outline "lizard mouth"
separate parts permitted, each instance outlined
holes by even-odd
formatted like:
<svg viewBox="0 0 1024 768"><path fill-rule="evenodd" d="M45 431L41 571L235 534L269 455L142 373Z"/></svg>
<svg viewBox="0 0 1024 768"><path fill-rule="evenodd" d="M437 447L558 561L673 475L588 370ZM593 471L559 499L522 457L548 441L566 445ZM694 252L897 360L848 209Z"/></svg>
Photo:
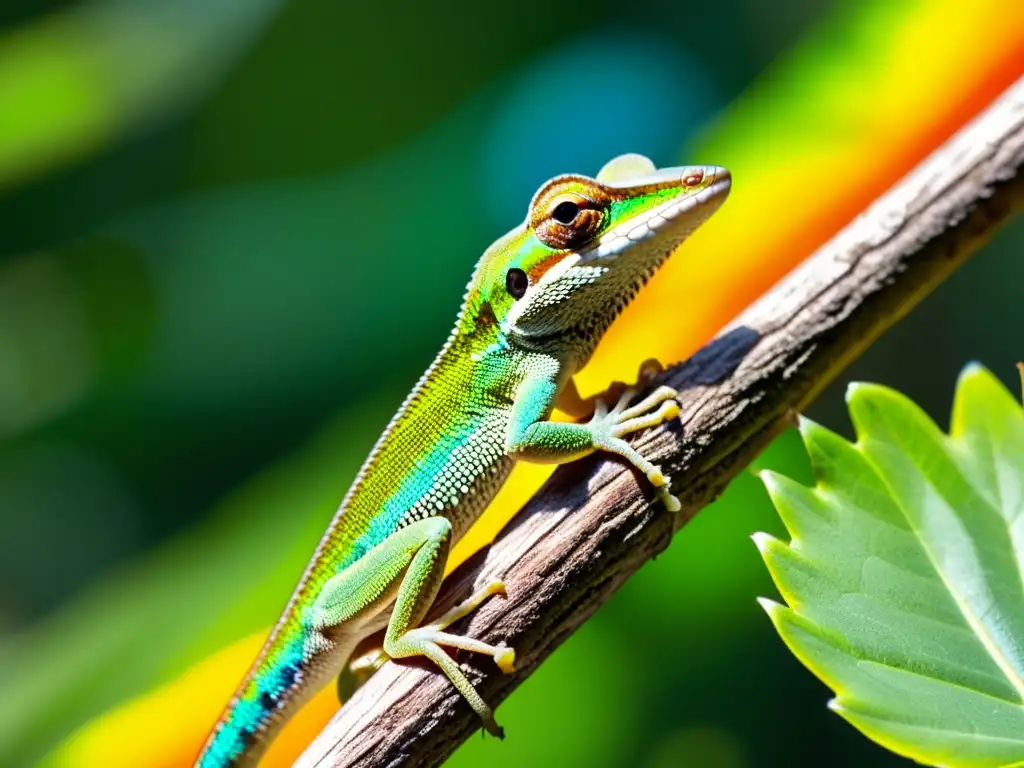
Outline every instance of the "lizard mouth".
<svg viewBox="0 0 1024 768"><path fill-rule="evenodd" d="M595 262L614 258L619 254L666 230L673 230L668 254L702 223L715 212L727 196L731 186L731 174L727 169L715 166L706 166L701 169L710 182L699 192L687 194L684 189L678 195L655 207L619 224L601 235L595 243L580 253L580 263ZM692 173L694 167L664 169L649 177L630 181L629 186L634 187L646 185L659 186L670 184L678 186L681 178Z"/></svg>

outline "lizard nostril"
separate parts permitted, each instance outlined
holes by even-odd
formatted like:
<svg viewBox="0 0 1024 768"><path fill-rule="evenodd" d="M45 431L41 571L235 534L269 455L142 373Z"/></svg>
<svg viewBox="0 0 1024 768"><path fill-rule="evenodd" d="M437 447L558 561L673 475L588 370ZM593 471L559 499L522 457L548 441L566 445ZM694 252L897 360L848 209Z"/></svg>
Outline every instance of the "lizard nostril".
<svg viewBox="0 0 1024 768"><path fill-rule="evenodd" d="M690 187L699 185L704 180L704 173L701 171L696 171L689 174L682 179L683 186Z"/></svg>

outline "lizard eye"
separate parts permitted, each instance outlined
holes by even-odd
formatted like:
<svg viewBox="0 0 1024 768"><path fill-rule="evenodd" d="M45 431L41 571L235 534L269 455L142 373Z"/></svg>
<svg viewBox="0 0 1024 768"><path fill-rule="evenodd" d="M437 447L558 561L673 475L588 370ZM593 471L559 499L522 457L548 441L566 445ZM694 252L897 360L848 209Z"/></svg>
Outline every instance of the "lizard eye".
<svg viewBox="0 0 1024 768"><path fill-rule="evenodd" d="M566 225L571 224L578 214L580 209L577 203L573 201L567 200L558 204L554 209L551 215L554 220Z"/></svg>
<svg viewBox="0 0 1024 768"><path fill-rule="evenodd" d="M553 196L543 208L539 208L533 215L535 232L539 240L549 247L557 249L568 249L580 247L592 239L598 232L603 224L604 214L604 206L599 202L592 201L574 192L566 192Z"/></svg>
<svg viewBox="0 0 1024 768"><path fill-rule="evenodd" d="M524 271L518 268L512 268L507 272L506 279L506 287L510 295L515 299L521 298L525 293L529 285L528 276Z"/></svg>

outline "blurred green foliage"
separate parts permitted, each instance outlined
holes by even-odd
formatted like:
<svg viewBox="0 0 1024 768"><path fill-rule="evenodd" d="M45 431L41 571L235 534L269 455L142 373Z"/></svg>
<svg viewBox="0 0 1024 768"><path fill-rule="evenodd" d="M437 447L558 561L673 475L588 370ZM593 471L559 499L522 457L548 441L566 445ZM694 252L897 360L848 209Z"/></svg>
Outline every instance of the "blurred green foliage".
<svg viewBox="0 0 1024 768"><path fill-rule="evenodd" d="M211 3L195 0L165 4L131 0L98 0L92 3L36 19L4 34L0 42L0 189L93 150L181 105L216 76L260 27L276 0L234 0Z"/></svg>
<svg viewBox="0 0 1024 768"><path fill-rule="evenodd" d="M484 246L518 220L536 185L555 172L593 170L627 148L665 160L694 154L702 126L775 58L830 15L831 4L810 0L684 4L527 0L514 4L341 3L321 0L156 3L126 0L70 3L20 1L0 14L0 285L0 720L0 764L27 765L77 723L174 675L188 663L273 619L344 488L392 411L445 337L471 266ZM887 757L823 708L828 694L785 650L752 599L772 589L747 534L781 529L756 480L745 475L664 554L648 566L500 709L507 742L470 740L452 764L678 764L729 766L882 763ZM1009 380L1008 354L1021 354L1007 328L1021 327L1019 252L1024 226L1003 233L979 265L970 264L855 367L853 375L895 383L937 413L945 412L947 373L976 355ZM788 434L762 462L809 479L798 440ZM829 391L814 410L824 422L841 423L841 400ZM932 351L914 341L923 329L949 343Z"/></svg>

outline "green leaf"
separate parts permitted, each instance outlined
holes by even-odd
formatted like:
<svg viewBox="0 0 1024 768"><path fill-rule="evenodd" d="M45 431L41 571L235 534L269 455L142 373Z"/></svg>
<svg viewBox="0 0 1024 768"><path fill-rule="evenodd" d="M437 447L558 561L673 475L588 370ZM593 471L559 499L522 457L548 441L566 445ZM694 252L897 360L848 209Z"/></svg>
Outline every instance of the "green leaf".
<svg viewBox="0 0 1024 768"><path fill-rule="evenodd" d="M818 484L812 489L769 471L761 475L792 539L789 545L762 533L754 536L771 574L788 606L762 601L777 630L794 654L837 694L830 706L866 735L895 752L929 764L973 767L1024 765L1024 410L990 372L976 365L965 370L957 386L950 435L944 434L910 399L877 385L851 385L847 400L858 438L855 445L806 419L800 427Z"/></svg>

